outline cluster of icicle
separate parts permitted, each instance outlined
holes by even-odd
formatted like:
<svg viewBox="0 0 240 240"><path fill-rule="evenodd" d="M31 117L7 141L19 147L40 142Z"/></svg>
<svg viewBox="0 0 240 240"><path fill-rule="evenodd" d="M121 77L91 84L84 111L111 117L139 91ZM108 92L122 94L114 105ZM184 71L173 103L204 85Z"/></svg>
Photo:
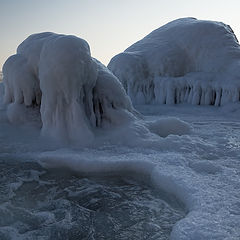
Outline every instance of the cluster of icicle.
<svg viewBox="0 0 240 240"><path fill-rule="evenodd" d="M232 102L239 102L240 82L240 47L235 35L230 27L220 22L206 21L198 20L194 18L184 18L176 20L165 25L154 31L141 40L132 45L123 52L113 57L108 66L109 69L118 77L134 104L142 104L146 103L161 104L170 104L185 103L220 106Z"/></svg>
<svg viewBox="0 0 240 240"><path fill-rule="evenodd" d="M154 79L154 86L153 93L149 93L153 95L152 102L159 104L172 104L187 103L195 105L210 105L219 106L224 105L228 103L240 101L240 86L235 82L225 84L223 81L220 85L218 81L207 81L202 77L205 76L201 73L199 77L195 76L199 74L189 74L183 77L174 78L168 77L161 77ZM208 73L207 75L207 80L211 79ZM146 90L145 96L149 95Z"/></svg>

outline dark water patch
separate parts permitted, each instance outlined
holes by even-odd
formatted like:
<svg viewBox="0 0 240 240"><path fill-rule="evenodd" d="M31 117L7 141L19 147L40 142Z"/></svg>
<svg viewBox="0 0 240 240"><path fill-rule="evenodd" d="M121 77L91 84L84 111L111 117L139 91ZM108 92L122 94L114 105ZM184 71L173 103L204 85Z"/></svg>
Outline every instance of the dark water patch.
<svg viewBox="0 0 240 240"><path fill-rule="evenodd" d="M23 162L7 161L0 160L0 239L65 239L77 240L82 239L119 239L168 239L173 225L179 220L184 217L185 213L178 204L172 204L173 200L168 202L166 195L163 197L162 193L158 191L145 182L140 180L140 175L137 179L127 176L107 176L89 177L76 175L71 172L57 170L51 171L46 170L36 163L30 162Z"/></svg>

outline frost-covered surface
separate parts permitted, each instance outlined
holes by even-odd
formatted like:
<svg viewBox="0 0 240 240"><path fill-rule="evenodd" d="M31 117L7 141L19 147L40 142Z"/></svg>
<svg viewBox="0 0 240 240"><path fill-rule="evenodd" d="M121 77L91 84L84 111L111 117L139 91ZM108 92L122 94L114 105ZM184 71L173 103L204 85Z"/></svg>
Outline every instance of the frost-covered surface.
<svg viewBox="0 0 240 240"><path fill-rule="evenodd" d="M217 106L232 102L238 102L240 89L240 47L231 27L220 22L198 20L193 18L183 18L171 22L157 29L119 54L113 57L108 66L111 71L119 78L134 104L149 103L166 104L189 103L196 105L213 105Z"/></svg>
<svg viewBox="0 0 240 240"><path fill-rule="evenodd" d="M134 121L136 114L127 95L118 80L106 67L96 60L91 57L89 46L85 40L72 36L60 35L47 32L32 35L20 44L15 55L9 57L3 67L3 71L4 77L3 81L5 88L4 100L9 109L7 111L9 120L14 123L28 121L30 115L32 115L31 109L36 112L39 108L39 117L36 113L36 118L41 119L42 125L42 136L51 136L57 139L76 140L82 143L91 142L94 137L94 128L99 127L114 126L124 124L127 122Z"/></svg>
<svg viewBox="0 0 240 240"><path fill-rule="evenodd" d="M84 229L94 235L93 229L101 232L100 224L102 219L111 220L110 229L114 228L117 235L119 231L125 236L119 239L131 239L131 232L118 229L119 220L127 215L127 209L131 209L129 216L124 220L131 229L146 229L155 234L161 229L160 223L168 225L173 219L170 215L172 211L168 211L161 215L164 219L154 220L151 224L140 227L139 222L146 222L149 215L154 214L158 208L157 200L149 201L152 197L149 190L139 193L137 184L131 186L131 190L138 196L131 202L126 194L122 211L118 209L116 218L104 215L104 211L98 212L92 212L92 218L87 218L91 207L94 202L101 205L101 198L93 197L95 190L100 184L96 181L92 186L88 180L82 182L81 176L111 175L115 176L128 173L133 176L149 181L160 191L157 197L163 199L162 190L172 194L186 206L187 215L174 225L171 235L172 240L203 240L207 239L220 240L226 239L235 240L240 239L240 187L239 183L240 169L239 161L240 149L240 130L239 117L240 113L238 104L220 108L201 106L192 107L184 104L175 106L138 106L138 110L147 116L145 120L146 124L161 123L161 126L167 125L166 117L170 118L169 125L187 126L175 118L178 117L188 123L188 130L192 129L190 134L181 136L172 134L164 138L153 135L144 138L140 135L132 139L132 132L122 128L116 133L99 129L99 134L93 147L84 148L75 146L58 146L49 140L38 138L40 130L33 125L11 125L6 118L4 108L0 113L0 157L2 166L6 171L1 182L1 187L7 192L1 192L0 209L8 216L16 216L20 221L0 216L3 224L0 229L1 233L17 236L21 239L28 236L30 240L34 234L46 234L46 240L51 231L54 236L59 232L68 236L74 233L85 235L79 230ZM109 202L120 197L116 191L117 177L110 187L107 179L97 194L103 193L106 198L110 197ZM84 193L92 199L92 204L81 205L83 200L79 195L74 198L74 193L81 193L81 186L85 189ZM76 228L79 218L85 220L84 224ZM53 177L59 173L59 179L47 176L52 171ZM156 239L153 234L147 239ZM89 219L94 219L91 224L89 228ZM121 141L116 137L126 137ZM46 170L40 167L36 162L40 163ZM72 232L65 226L71 226ZM5 224L7 218L10 224ZM137 225L131 225L133 220ZM73 177L65 178L69 174ZM11 186L4 184L11 182ZM128 187L122 187L127 191ZM8 214L10 210L13 215ZM166 202L170 203L167 197Z"/></svg>

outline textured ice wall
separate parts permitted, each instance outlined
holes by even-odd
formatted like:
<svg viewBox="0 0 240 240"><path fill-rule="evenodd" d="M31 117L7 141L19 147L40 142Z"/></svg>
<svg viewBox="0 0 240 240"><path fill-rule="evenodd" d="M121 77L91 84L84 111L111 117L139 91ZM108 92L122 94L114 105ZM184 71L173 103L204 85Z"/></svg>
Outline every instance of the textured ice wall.
<svg viewBox="0 0 240 240"><path fill-rule="evenodd" d="M169 104L186 103L206 105L214 105L218 106L230 102L235 102L239 101L240 82L240 47L231 27L220 22L198 20L194 18L183 18L171 22L157 29L119 54L112 58L108 67L120 80L134 104L148 103Z"/></svg>
<svg viewBox="0 0 240 240"><path fill-rule="evenodd" d="M42 135L63 139L78 140L82 142L88 142L92 140L94 136L94 129L97 127L106 127L120 125L135 119L135 113L130 100L120 82L106 67L96 60L91 57L89 45L85 40L72 36L60 35L49 32L31 35L20 44L15 55L9 57L3 67L3 83L5 87L4 101L8 108L8 116L10 121L16 122L24 120L23 114L28 114L32 115L33 111L28 109L38 109L38 118L40 118L42 123Z"/></svg>

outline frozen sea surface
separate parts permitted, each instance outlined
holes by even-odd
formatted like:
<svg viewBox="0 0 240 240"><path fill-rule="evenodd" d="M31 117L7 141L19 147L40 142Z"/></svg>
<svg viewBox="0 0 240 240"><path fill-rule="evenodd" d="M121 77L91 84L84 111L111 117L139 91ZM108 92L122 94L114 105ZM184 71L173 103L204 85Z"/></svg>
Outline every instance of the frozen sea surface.
<svg viewBox="0 0 240 240"><path fill-rule="evenodd" d="M172 134L166 137L150 139L131 146L103 142L95 147L90 148L74 146L59 146L51 144L38 138L39 132L34 126L9 125L4 117L1 117L0 134L0 143L1 147L0 160L1 168L0 183L0 239L175 239L179 240L192 239L236 240L240 238L240 166L239 162L240 148L240 138L239 105L230 105L226 107L216 107L181 105L175 106L151 106L143 105L136 108L145 115L145 121L153 121L168 117L178 117L191 125L193 130L190 134L181 136Z"/></svg>
<svg viewBox="0 0 240 240"><path fill-rule="evenodd" d="M31 162L24 162L20 163L15 159L1 159L0 164L1 169L0 178L1 185L0 188L0 240L15 239L101 239L168 239L173 225L184 216L184 212L175 199L167 199L166 195L160 193L150 186L149 186L141 180L134 179L130 176L88 177L77 175L72 172L57 170L47 171L38 164Z"/></svg>

